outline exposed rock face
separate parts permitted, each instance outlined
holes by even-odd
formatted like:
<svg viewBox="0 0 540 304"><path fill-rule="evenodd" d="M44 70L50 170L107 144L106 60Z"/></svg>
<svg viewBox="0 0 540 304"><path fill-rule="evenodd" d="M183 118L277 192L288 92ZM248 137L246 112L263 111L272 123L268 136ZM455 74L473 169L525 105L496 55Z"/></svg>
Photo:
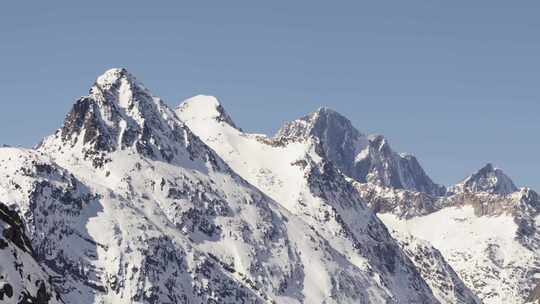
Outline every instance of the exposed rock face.
<svg viewBox="0 0 540 304"><path fill-rule="evenodd" d="M466 286L459 276L454 270L446 261L441 253L428 242L416 238L411 235L403 234L396 231L392 231L393 237L397 240L404 251L416 265L423 277L435 293L438 299L445 303L482 303L480 299Z"/></svg>
<svg viewBox="0 0 540 304"><path fill-rule="evenodd" d="M367 260L373 272L385 274L385 286L395 286L400 283L394 281L400 268L410 267L412 255L404 255L402 249L389 239L388 233L364 204L363 200L346 176L338 169L336 163L326 158L326 153L336 153L336 158L344 159L355 154L336 150L324 152L336 144L332 139L345 133L340 139L352 143L351 139L357 134L348 121L343 119L333 120L329 118L328 124L341 131L327 138L332 143L327 146L321 145L319 137L325 138L325 126L320 120L311 122L295 121L287 128L283 129L276 138L270 139L263 136L241 132L224 122L214 119L219 114L215 109L217 105L214 98L196 98L187 100L177 108L177 113L196 134L216 151L235 171L310 225L316 231L326 239L324 247L337 248L351 262L361 257ZM417 294L421 294L425 283L419 282L418 277L426 281L417 264L414 273L408 280L412 284L406 287L418 290ZM454 303L447 297L438 297L446 292L435 288L446 288L442 285L429 285L436 297L442 303ZM347 297L352 295L348 288L341 291L340 301L346 301ZM352 276L343 274L331 279L338 280L352 281ZM354 283L353 289L359 288L359 283ZM331 110L322 109L318 112L326 112ZM359 267L354 262L350 267ZM310 268L319 268L315 263ZM338 282L337 287L346 283ZM411 301L397 300L398 303ZM350 244L345 247L337 244ZM311 129L311 123L317 126ZM460 279L455 275L456 283ZM479 303L472 301L464 303ZM430 273L427 269L424 274Z"/></svg>
<svg viewBox="0 0 540 304"><path fill-rule="evenodd" d="M112 69L99 77L88 95L79 99L68 114L62 128L44 140L37 150L0 148L0 200L9 201L25 222L28 238L19 243L31 243L37 264L43 266L44 273L52 277L59 294L66 303L383 303L440 303L417 270L372 211L363 205L355 190L331 163L301 153L305 158L284 163L298 179L299 184L292 199L261 190L236 173L165 105L124 69ZM214 123L227 125L236 132L241 132L221 107L217 106L211 114ZM271 177L285 177L261 174L267 185L272 183ZM254 143L265 144L255 138Z"/></svg>
<svg viewBox="0 0 540 304"><path fill-rule="evenodd" d="M165 104L150 95L147 90L123 69L112 69L99 78L88 96L81 98L67 116L64 126L54 135L43 141L38 150L0 149L0 167L8 178L0 182L0 199L13 198L14 205L27 221L30 239L36 251L36 257L57 280L56 285L66 303L267 303L279 298L300 302L303 267L299 254L298 241L308 240L309 232L294 240L289 237L287 225L297 225L302 230L310 230L293 220L285 221L289 215L270 199L240 178L187 128ZM318 240L313 234L309 239Z"/></svg>
<svg viewBox="0 0 540 304"><path fill-rule="evenodd" d="M76 101L61 128L34 150L0 147L0 200L10 205L0 204L0 303L373 303L518 304L537 300L540 265L540 195L528 188L518 189L501 170L488 165L460 183L447 189L432 182L413 156L396 154L382 135L362 135L346 118L326 107L285 125L274 138L242 132L214 97L199 95L188 100L173 111L124 69L111 69L97 79L89 94Z"/></svg>
<svg viewBox="0 0 540 304"><path fill-rule="evenodd" d="M512 180L500 169L494 168L492 164L488 164L476 172L463 181L454 186L449 189L449 193L472 192L486 192L492 194L507 195L515 192L519 190L514 184Z"/></svg>
<svg viewBox="0 0 540 304"><path fill-rule="evenodd" d="M188 147L188 153L190 148L197 149L203 149L197 146L198 140L192 140L193 135L176 117L173 111L158 98L153 96L146 88L124 69L112 69L100 76L90 90L90 94L79 99L68 114L62 128L54 135L48 138L41 144L45 152L72 150L93 161L94 167L101 167L110 160L107 153L134 148L141 155L156 160L162 160L168 162L180 162L186 157L194 157L178 147Z"/></svg>
<svg viewBox="0 0 540 304"><path fill-rule="evenodd" d="M540 237L538 226L539 202L537 193L527 188L518 189L509 177L500 170L489 164L458 184L447 189L432 182L414 157L393 152L385 138L379 135L366 136L357 131L347 119L333 111L323 108L311 114L287 124L277 134L275 141L282 143L305 141L308 137L316 140L318 156L330 161L351 180L363 201L373 210L380 214L386 224L400 232L410 233L433 242L456 271L470 289L487 303L523 303L535 284L535 273L539 272L540 258L538 248ZM473 235L477 242L465 247L456 245L450 248L439 242L447 233L451 239L466 239ZM472 225L484 221L489 225L501 225L506 228L505 232L485 227L481 228ZM464 216L463 222L452 219L438 219L444 214L453 212ZM435 217L439 221L433 229L421 223L430 223ZM406 242L400 242L405 251L409 253ZM430 230L439 231L440 235L430 234ZM424 277L429 284L431 279L424 272ZM442 286L431 286L435 292ZM500 281L505 281L504 288L498 285ZM439 300L446 294L438 294ZM483 234L481 230L490 231ZM423 265L417 265L421 270Z"/></svg>
<svg viewBox="0 0 540 304"><path fill-rule="evenodd" d="M535 286L540 263L540 236L538 222L540 211L540 198L536 192L526 187L511 193L507 193L513 184L504 174L500 169L496 169L499 183L495 179L488 185L482 177L483 182L475 183L471 177L452 189L446 196L435 196L413 191L383 187L367 183L363 184L355 182L355 186L362 197L372 209L379 213L386 225L400 232L409 233L431 242L449 262L470 289L486 303L524 303ZM488 176L495 172L490 166L472 177ZM499 187L505 184L509 187Z"/></svg>
<svg viewBox="0 0 540 304"><path fill-rule="evenodd" d="M0 303L31 303L42 304L63 303L53 286L52 279L35 259L31 243L26 234L25 230L25 226L20 216L6 205L0 202Z"/></svg>
<svg viewBox="0 0 540 304"><path fill-rule="evenodd" d="M335 111L325 108L320 108L319 110L306 116L286 124L280 129L275 137L276 141L296 141L311 138L317 139L319 144L319 153L334 163L346 175L360 182L367 182L392 188L413 190L439 196L445 192L444 187L435 184L424 171L414 156L410 155L401 155L394 152L384 137L380 135L366 135L361 133L353 127L350 121Z"/></svg>
<svg viewBox="0 0 540 304"><path fill-rule="evenodd" d="M426 193L380 186L368 183L361 183L354 181L352 182L367 205L377 213L391 213L396 215L400 218L406 219L431 213L442 208L444 203L444 197L433 196Z"/></svg>
<svg viewBox="0 0 540 304"><path fill-rule="evenodd" d="M487 216L510 215L517 217L524 212L534 217L540 210L539 204L540 200L536 192L528 188L522 188L517 191L507 195L502 195L492 194L485 192L472 192L468 191L451 193L446 196L435 196L420 192L398 189L387 187L382 187L368 183L363 183L353 182L362 197L375 212L382 213L390 213L394 214L400 218L406 219L429 214L446 207L464 206L469 205L473 208L477 216Z"/></svg>
<svg viewBox="0 0 540 304"><path fill-rule="evenodd" d="M538 284L531 292L527 300L529 304L536 304L540 303L540 284Z"/></svg>

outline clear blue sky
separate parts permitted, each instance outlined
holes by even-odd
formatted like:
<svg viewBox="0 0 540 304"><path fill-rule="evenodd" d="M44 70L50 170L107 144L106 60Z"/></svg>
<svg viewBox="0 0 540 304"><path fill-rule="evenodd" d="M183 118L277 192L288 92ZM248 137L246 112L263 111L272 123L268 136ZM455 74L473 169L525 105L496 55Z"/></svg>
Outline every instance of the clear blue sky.
<svg viewBox="0 0 540 304"><path fill-rule="evenodd" d="M157 95L173 105L190 96L201 93L217 96L236 122L246 130L272 134L284 121L293 119L324 105L347 115L360 130L385 134L397 151L414 153L437 183L452 184L489 161L502 168L520 185L528 185L540 190L540 5L538 1L427 1L420 1L301 1L245 1L192 1L188 4L163 1L54 1L5 1L0 10L0 143L31 146L60 126L67 111L78 96L85 95L96 77L110 67L126 67Z"/></svg>

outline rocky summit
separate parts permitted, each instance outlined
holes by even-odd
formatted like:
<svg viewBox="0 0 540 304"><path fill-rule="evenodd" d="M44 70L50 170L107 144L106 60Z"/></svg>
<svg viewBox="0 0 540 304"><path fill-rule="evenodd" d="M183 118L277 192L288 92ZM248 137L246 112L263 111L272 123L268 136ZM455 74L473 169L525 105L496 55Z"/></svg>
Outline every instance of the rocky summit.
<svg viewBox="0 0 540 304"><path fill-rule="evenodd" d="M454 186L441 186L433 181L413 155L396 153L384 136L359 132L346 117L326 107L284 125L273 137L243 131L214 96L197 95L172 109L125 69L117 68L98 76L87 95L76 100L56 132L46 138L34 149L0 147L0 303L316 303L521 304L538 300L540 253L540 196L530 188L518 188L503 171L489 164Z"/></svg>

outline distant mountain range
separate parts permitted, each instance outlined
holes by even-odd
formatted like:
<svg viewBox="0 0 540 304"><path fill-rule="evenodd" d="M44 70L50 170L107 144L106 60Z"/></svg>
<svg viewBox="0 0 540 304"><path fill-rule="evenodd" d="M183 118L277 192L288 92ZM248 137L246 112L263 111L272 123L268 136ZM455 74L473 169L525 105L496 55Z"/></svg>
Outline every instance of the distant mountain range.
<svg viewBox="0 0 540 304"><path fill-rule="evenodd" d="M382 135L368 135L356 130L347 118L325 107L284 125L274 137L243 132L213 96L194 96L172 110L125 69L110 69L96 79L88 94L75 101L62 126L33 149L0 147L0 303L488 303L520 304L540 302L540 196L530 188L518 188L503 171L489 164L452 187L440 186L429 177L414 156L395 153Z"/></svg>

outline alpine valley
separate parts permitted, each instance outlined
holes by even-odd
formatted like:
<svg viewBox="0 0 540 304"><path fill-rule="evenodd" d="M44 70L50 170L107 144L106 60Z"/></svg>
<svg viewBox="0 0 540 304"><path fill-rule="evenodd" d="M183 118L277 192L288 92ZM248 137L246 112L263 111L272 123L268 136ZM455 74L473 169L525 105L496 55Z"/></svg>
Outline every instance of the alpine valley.
<svg viewBox="0 0 540 304"><path fill-rule="evenodd" d="M528 188L520 188L500 169L488 164L453 187L434 183L414 156L395 153L382 135L366 135L354 128L348 119L325 107L284 125L274 137L247 133L237 126L215 97L198 95L187 100L174 109L155 96L124 68L107 70L90 88L89 94L75 101L62 126L33 149L0 147L0 303L116 303L324 303L513 304L540 303L540 195Z"/></svg>

